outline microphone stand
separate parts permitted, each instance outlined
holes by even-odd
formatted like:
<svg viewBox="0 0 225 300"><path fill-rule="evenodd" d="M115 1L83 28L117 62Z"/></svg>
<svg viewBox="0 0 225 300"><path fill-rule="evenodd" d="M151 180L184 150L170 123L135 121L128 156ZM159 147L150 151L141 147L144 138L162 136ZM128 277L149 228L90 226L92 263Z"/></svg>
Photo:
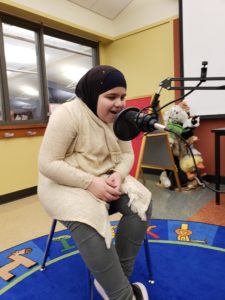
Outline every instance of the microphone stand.
<svg viewBox="0 0 225 300"><path fill-rule="evenodd" d="M162 81L159 85L160 86L168 90L217 90L225 90L225 85L215 86L200 86L201 83L208 81L220 81L224 80L225 82L225 77L206 77L207 73L207 68L208 62L203 60L202 65L201 72L201 76L199 77L170 77ZM198 82L200 83L195 86L183 86L184 81L200 81ZM173 81L174 83L179 82L180 82L181 86L172 86Z"/></svg>
<svg viewBox="0 0 225 300"><path fill-rule="evenodd" d="M207 78L199 77L171 77L162 81L160 84L161 87L166 89L169 90L225 90L225 85L215 86L171 86L171 83L174 82L196 81L217 81L224 80L225 82L225 77L205 77Z"/></svg>
<svg viewBox="0 0 225 300"><path fill-rule="evenodd" d="M207 66L208 62L203 60L202 64L201 73L200 77L170 77L162 81L159 85L162 88L160 89L164 88L168 90L179 90L183 92L185 90L189 90L188 92L184 93L178 98L167 103L161 107L156 111L155 110L156 114L158 112L167 106L180 100L182 100L196 90L225 90L225 85L213 86L201 86L202 83L208 81L220 81L224 80L225 82L225 77L206 77L207 71ZM183 85L185 81L198 81L198 83L194 86L185 86ZM180 82L180 86L172 86L172 83L178 83L176 82Z"/></svg>
<svg viewBox="0 0 225 300"><path fill-rule="evenodd" d="M210 81L217 81L224 80L225 82L225 77L206 77L207 72L207 68L208 62L203 60L201 70L201 77L169 77L162 81L159 85L160 86L168 90L195 90L225 90L225 85L213 86L201 86L199 85L203 82ZM200 83L195 86L183 86L184 81L200 81L198 82ZM183 85L177 86L171 86L172 82L177 83L175 82L179 82Z"/></svg>

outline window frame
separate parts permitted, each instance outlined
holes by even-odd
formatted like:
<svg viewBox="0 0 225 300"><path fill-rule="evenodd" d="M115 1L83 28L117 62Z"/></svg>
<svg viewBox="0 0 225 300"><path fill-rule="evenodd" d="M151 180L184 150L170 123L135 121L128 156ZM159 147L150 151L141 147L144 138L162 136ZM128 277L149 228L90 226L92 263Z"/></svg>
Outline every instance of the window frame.
<svg viewBox="0 0 225 300"><path fill-rule="evenodd" d="M5 138L32 136L36 136L43 135L49 116L49 105L47 79L44 46L44 34L49 35L64 40L87 46L92 48L92 62L93 66L99 64L99 42L94 41L56 29L40 24L39 24L3 13L0 12L0 66L1 70L0 79L0 83L2 98L2 110L3 120L0 120L0 139ZM4 47L3 28L2 23L4 23L24 28L35 32L35 45L37 48L38 53L37 60L38 78L40 83L40 97L42 102L41 119L37 120L29 119L31 120L10 120L10 107L8 83L6 67L6 63L4 55Z"/></svg>

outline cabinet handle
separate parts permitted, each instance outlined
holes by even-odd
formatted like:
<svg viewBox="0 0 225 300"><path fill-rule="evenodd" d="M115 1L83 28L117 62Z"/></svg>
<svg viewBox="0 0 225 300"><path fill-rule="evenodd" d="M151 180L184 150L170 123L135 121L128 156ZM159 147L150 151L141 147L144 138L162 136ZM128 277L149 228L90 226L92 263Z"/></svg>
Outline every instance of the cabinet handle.
<svg viewBox="0 0 225 300"><path fill-rule="evenodd" d="M14 137L15 134L12 132L5 132L4 135L5 138L9 138Z"/></svg>
<svg viewBox="0 0 225 300"><path fill-rule="evenodd" d="M30 136L34 136L38 133L35 131L27 131L27 135Z"/></svg>

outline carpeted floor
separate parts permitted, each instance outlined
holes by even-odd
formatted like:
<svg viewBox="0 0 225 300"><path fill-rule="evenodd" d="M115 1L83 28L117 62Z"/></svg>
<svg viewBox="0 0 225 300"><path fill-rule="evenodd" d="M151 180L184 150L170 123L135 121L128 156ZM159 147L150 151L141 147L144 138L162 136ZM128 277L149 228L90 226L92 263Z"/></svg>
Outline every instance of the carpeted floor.
<svg viewBox="0 0 225 300"><path fill-rule="evenodd" d="M225 226L225 195L221 193L220 198L220 205L216 205L215 203L215 199L213 199L210 201L205 205L189 218L187 219L190 221L201 222L218 225L223 226Z"/></svg>
<svg viewBox="0 0 225 300"><path fill-rule="evenodd" d="M225 227L203 223L177 220L152 220L147 232L149 238L152 266L155 282L154 286L148 283L148 279L144 252L142 247L137 258L133 275L131 281L142 281L147 287L151 300L225 300L224 270L225 260ZM13 247L0 253L0 295L2 300L45 300L49 299L60 300L89 300L88 273L76 247L67 230L56 232L53 242L46 270L41 272L40 267L47 236L41 237ZM117 222L112 222L112 231L116 230ZM94 300L101 299L94 290Z"/></svg>

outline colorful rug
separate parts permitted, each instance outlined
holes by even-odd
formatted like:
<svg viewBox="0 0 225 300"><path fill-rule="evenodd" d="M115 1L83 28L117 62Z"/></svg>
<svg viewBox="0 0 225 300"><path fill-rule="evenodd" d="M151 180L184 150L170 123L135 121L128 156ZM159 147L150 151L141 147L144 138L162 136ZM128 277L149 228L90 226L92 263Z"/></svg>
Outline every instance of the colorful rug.
<svg viewBox="0 0 225 300"><path fill-rule="evenodd" d="M225 267L225 227L200 223L169 220L152 220L147 232L149 239L153 273L154 273L155 285L149 285L144 252L142 247L136 260L134 272L130 280L143 282L146 286L151 300L225 300L225 286L224 281ZM41 272L40 267L46 242L47 236L41 237L6 250L0 253L0 299L5 300L45 300L49 299L60 300L89 300L88 273L76 247L66 229L55 234L46 270ZM117 227L117 222L112 222L112 229L114 234ZM94 290L94 300L100 300L98 294Z"/></svg>

